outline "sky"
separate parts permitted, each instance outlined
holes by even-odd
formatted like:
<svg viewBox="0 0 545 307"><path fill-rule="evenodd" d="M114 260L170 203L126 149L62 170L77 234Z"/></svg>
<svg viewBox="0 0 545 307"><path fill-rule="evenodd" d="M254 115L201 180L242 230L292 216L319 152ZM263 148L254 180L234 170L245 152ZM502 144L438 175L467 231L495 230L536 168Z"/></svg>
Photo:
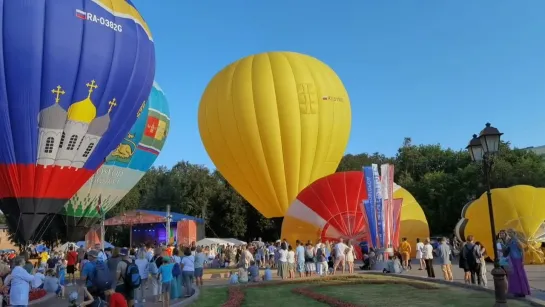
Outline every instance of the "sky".
<svg viewBox="0 0 545 307"><path fill-rule="evenodd" d="M349 93L352 109L352 130L346 153L378 152L393 156L406 137L411 137L415 144L439 144L455 149L465 148L473 133L478 133L488 121L505 133L502 137L517 147L545 145L545 21L545 1L536 0L522 1L493 0L465 1L402 0L394 1L345 0L341 1L311 0L228 0L187 1L173 0L132 0L152 30L156 50L156 80L167 95L171 114L171 129L165 146L155 165L171 166L182 160L214 168L200 140L197 117L199 101L207 84L216 73L229 64L248 55L270 51L293 51L307 54L322 60L336 71Z"/></svg>

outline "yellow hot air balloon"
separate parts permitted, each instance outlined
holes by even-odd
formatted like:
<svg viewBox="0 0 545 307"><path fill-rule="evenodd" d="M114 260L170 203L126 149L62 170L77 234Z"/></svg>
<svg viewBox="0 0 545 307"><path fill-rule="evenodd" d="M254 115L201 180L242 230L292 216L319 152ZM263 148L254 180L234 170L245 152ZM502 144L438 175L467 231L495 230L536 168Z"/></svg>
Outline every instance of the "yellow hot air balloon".
<svg viewBox="0 0 545 307"><path fill-rule="evenodd" d="M199 129L202 141L212 161L229 183L250 203L267 218L284 216L291 202L303 188L317 179L335 172L347 145L351 126L351 111L349 98L341 80L329 66L310 56L292 52L270 52L250 56L230 64L213 77L204 92L199 107Z"/></svg>
<svg viewBox="0 0 545 307"><path fill-rule="evenodd" d="M408 242L413 246L412 251L412 257L416 257L416 249L415 247L417 237L422 241L429 236L429 226L426 217L422 208L410 192L398 185L394 183L394 199L403 199L400 221L400 238L406 237Z"/></svg>
<svg viewBox="0 0 545 307"><path fill-rule="evenodd" d="M493 189L492 194L495 227L497 232L512 229L517 233L519 238L523 241L525 249L525 263L543 263L543 253L541 250L541 243L545 241L545 188L537 188L525 185L518 185L509 188ZM469 235L473 235L476 241L482 242L491 257L493 253L492 237L490 224L487 197L484 193L480 198L469 204L465 207L462 213L462 219L458 224L456 228L457 236L464 239Z"/></svg>

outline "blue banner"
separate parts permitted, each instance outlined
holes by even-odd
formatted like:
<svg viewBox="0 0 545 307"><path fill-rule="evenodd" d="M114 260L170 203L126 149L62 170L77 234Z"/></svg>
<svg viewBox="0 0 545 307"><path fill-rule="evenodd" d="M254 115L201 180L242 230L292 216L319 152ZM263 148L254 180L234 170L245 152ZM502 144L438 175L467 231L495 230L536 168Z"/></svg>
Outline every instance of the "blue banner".
<svg viewBox="0 0 545 307"><path fill-rule="evenodd" d="M380 177L378 168L378 164L372 164L372 170L374 185L373 184L374 191L373 192L374 197L376 214L376 223L378 239L381 248L385 248L385 235L384 212L384 208L382 200L382 191Z"/></svg>
<svg viewBox="0 0 545 307"><path fill-rule="evenodd" d="M372 167L364 167L363 171L364 171L365 184L367 191L368 199L364 200L364 204L365 214L367 218L372 247L377 248L377 226L376 219L375 196L375 184L373 176L373 172Z"/></svg>

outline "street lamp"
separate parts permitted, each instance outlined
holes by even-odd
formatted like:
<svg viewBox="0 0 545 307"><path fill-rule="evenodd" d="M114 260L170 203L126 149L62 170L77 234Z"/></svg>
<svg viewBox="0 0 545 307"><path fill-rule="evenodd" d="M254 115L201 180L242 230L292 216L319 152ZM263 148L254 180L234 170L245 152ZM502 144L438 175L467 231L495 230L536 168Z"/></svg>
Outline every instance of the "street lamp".
<svg viewBox="0 0 545 307"><path fill-rule="evenodd" d="M502 133L496 128L487 123L485 128L481 131L479 135L474 135L466 148L471 156L473 162L482 163L483 172L485 181L488 204L490 222L493 248L494 254L494 268L491 273L494 278L494 284L496 303L494 306L507 306L506 296L507 284L505 279L506 275L505 270L500 267L498 251L496 241L496 233L492 200L490 179L490 175L494 161L494 156L499 152L500 140Z"/></svg>

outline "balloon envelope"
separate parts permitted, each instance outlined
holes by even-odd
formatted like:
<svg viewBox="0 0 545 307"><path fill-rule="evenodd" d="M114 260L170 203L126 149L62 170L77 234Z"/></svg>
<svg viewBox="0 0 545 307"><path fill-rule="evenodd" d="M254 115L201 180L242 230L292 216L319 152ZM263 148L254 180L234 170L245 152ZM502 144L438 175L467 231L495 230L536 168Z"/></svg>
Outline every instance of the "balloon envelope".
<svg viewBox="0 0 545 307"><path fill-rule="evenodd" d="M318 239L336 241L340 238L347 240L352 239L355 246L362 241L367 241L367 234L368 230L361 207L362 201L368 198L363 172L358 171L336 173L319 179L301 191L286 213L282 226L282 238L286 238L292 245L298 240L305 242L309 240L314 241ZM416 238L425 238L429 236L428 223L421 208L409 192L398 185L394 185L394 198L403 198L403 202L401 214L400 237L407 237L410 242L415 242Z"/></svg>
<svg viewBox="0 0 545 307"><path fill-rule="evenodd" d="M164 146L170 125L169 110L166 98L159 86L155 82L148 100L142 104L137 120L121 144L107 157L106 161L97 171L66 204L62 213L66 222L68 240L74 240L82 238L89 229L100 217L98 206L105 213L118 203L138 182L153 164Z"/></svg>
<svg viewBox="0 0 545 307"><path fill-rule="evenodd" d="M267 218L284 216L290 204L301 190L315 180L335 172L347 145L351 123L351 111L349 97L340 79L330 67L313 57L293 52L271 52L249 56L229 65L213 77L203 94L199 108L199 129L202 141L211 159L219 171L240 194L261 213Z"/></svg>
<svg viewBox="0 0 545 307"><path fill-rule="evenodd" d="M519 237L526 245L525 258L525 263L544 263L543 254L540 249L541 243L545 241L545 188L540 188L524 185L519 185L508 188L491 189L494 216L494 220L496 231L512 229L517 233ZM457 226L457 236L464 239L469 235L473 235L476 241L480 241L485 247L489 254L493 259L493 243L489 215L487 194L485 192L481 197L474 201L464 208L462 219Z"/></svg>
<svg viewBox="0 0 545 307"><path fill-rule="evenodd" d="M154 43L146 23L128 0L58 0L52 1L38 0L34 1L2 1L2 24L0 41L5 42L0 49L0 164L0 209L6 214L8 222L16 229L21 239L29 240L44 217L49 214L56 214L103 162L105 157L117 146L136 120L136 114L141 104L148 96L153 82L155 67Z"/></svg>
<svg viewBox="0 0 545 307"><path fill-rule="evenodd" d="M412 257L416 257L416 249L415 247L417 237L422 241L430 236L429 226L424 211L412 194L402 187L394 183L394 199L403 199L400 224L400 238L405 237L412 246Z"/></svg>

